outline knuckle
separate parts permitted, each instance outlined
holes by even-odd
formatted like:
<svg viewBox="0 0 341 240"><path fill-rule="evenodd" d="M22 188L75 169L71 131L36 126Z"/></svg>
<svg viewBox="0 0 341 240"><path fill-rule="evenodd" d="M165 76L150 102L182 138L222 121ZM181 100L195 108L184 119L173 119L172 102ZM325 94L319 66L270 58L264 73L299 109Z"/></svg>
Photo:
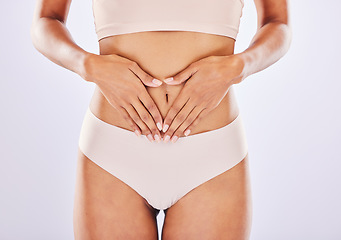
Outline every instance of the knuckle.
<svg viewBox="0 0 341 240"><path fill-rule="evenodd" d="M123 114L123 119L127 121L131 120L129 116L125 114Z"/></svg>
<svg viewBox="0 0 341 240"><path fill-rule="evenodd" d="M202 112L199 116L199 120L201 120L205 117L206 113L206 111Z"/></svg>
<svg viewBox="0 0 341 240"><path fill-rule="evenodd" d="M175 106L172 106L171 111L176 113L179 112L180 108L180 106L179 108L176 104Z"/></svg>
<svg viewBox="0 0 341 240"><path fill-rule="evenodd" d="M138 116L137 115L133 115L135 116L132 116L133 121L137 123L141 121L140 120Z"/></svg>
<svg viewBox="0 0 341 240"><path fill-rule="evenodd" d="M194 121L194 118L192 117L188 117L185 122L186 125L188 125Z"/></svg>
<svg viewBox="0 0 341 240"><path fill-rule="evenodd" d="M137 66L137 63L135 61L131 61L129 64L129 67L134 68L138 67Z"/></svg>
<svg viewBox="0 0 341 240"><path fill-rule="evenodd" d="M154 104L150 103L147 105L147 109L150 111L153 111L155 108Z"/></svg>
<svg viewBox="0 0 341 240"><path fill-rule="evenodd" d="M191 125L192 128L197 125L197 123L200 121L197 119L194 121L193 122Z"/></svg>
<svg viewBox="0 0 341 240"><path fill-rule="evenodd" d="M144 113L141 117L142 121L146 122L148 120L148 116L145 114Z"/></svg>
<svg viewBox="0 0 341 240"><path fill-rule="evenodd" d="M185 116L183 114L179 114L177 118L178 121L183 122L185 120Z"/></svg>
<svg viewBox="0 0 341 240"><path fill-rule="evenodd" d="M201 117L199 113L199 116L198 116L194 119L193 124L196 124L200 121Z"/></svg>

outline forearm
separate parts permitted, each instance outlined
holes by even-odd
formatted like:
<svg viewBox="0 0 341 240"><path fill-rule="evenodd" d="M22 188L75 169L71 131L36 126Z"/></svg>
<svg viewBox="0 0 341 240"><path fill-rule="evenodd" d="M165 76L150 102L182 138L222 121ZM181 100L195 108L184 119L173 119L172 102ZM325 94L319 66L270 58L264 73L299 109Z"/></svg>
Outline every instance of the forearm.
<svg viewBox="0 0 341 240"><path fill-rule="evenodd" d="M75 43L72 38L69 32L64 23L56 19L44 17L41 17L33 22L31 26L31 36L32 42L35 48L41 53L49 59L60 66L72 71L76 73L86 80L86 75L85 64L87 57L94 54L88 52L84 50Z"/></svg>
<svg viewBox="0 0 341 240"><path fill-rule="evenodd" d="M278 61L288 51L291 41L291 30L289 25L279 22L269 22L259 29L253 38L248 48L242 52L237 54L237 55L241 57L243 64L242 80L248 76L264 69Z"/></svg>

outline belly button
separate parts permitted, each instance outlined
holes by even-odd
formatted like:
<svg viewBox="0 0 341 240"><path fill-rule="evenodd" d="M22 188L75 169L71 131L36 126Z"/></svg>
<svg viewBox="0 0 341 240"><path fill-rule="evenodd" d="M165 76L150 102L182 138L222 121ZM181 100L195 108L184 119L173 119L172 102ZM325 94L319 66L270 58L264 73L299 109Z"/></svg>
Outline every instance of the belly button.
<svg viewBox="0 0 341 240"><path fill-rule="evenodd" d="M168 90L168 86L169 85L165 84L165 91L166 101L168 104L168 92L169 88Z"/></svg>

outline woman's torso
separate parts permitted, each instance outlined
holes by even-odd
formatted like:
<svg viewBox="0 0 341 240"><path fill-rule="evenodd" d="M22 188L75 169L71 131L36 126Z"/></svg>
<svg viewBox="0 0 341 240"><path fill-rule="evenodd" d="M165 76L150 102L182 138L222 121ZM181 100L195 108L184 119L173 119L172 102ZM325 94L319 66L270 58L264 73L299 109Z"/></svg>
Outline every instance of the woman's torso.
<svg viewBox="0 0 341 240"><path fill-rule="evenodd" d="M99 41L100 54L118 54L131 60L136 62L141 68L153 77L162 80L172 76L186 68L191 63L211 55L229 55L233 54L235 40L228 37L217 35L198 32L180 31L148 31L112 36L104 38ZM219 128L229 124L239 113L238 107L234 93L233 84L219 105L205 116L191 131L191 135ZM125 129L132 130L115 108L110 105L97 86L96 87L90 103L90 108L95 115L102 120L108 123ZM159 109L164 120L168 111L179 94L185 83L171 86L164 83L159 87L145 87Z"/></svg>

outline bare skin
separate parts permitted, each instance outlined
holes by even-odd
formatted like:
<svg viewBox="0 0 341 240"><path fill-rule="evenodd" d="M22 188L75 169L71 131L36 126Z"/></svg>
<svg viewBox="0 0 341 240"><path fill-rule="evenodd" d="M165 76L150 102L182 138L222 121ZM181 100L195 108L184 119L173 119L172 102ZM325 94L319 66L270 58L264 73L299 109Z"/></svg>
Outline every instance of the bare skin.
<svg viewBox="0 0 341 240"><path fill-rule="evenodd" d="M96 83L96 88L90 104L91 111L104 122L132 131L138 127L144 135L153 135L165 136L157 129L156 122L161 121L169 121L170 126L175 114L168 114L181 105L179 97L186 84L181 77L175 77L176 85L170 85L163 82L161 86L153 86L151 79L156 78L162 81L169 77L174 76L190 68L192 64L210 56L220 56L218 65L239 71L225 83L221 82L228 90L219 103L192 126L190 135L219 128L231 122L239 113L233 90L233 84L238 84L248 76L269 66L281 58L288 49L291 38L288 20L287 4L285 0L255 0L258 16L258 30L248 49L239 54L234 54L234 39L216 35L194 32L142 32L108 37L99 42L100 55L89 53L80 48L72 39L65 25L71 0L38 0L31 30L31 34L34 45L41 53L57 64L76 73L87 81ZM157 239L157 231L156 218L158 211L150 206L145 200L126 184L102 169L87 158L79 151L75 197L74 218L74 227L75 239ZM248 156L233 168L192 190L165 212L166 215L161 237L166 240L179 239L208 239L245 240L249 238L251 223L251 191L248 170ZM147 113L146 109L153 108L152 115L147 118L130 117L122 110L118 111L118 104L123 102L137 104L140 113ZM128 68L139 73L139 79L126 70L126 82L119 79L111 80L106 74L114 77ZM118 95L125 83L137 88L124 90L129 94ZM219 76L226 76L223 67L212 69ZM143 110L141 103L133 102L137 95L146 102ZM204 106L200 99L201 92L196 92L197 98L196 104ZM120 66L116 73L110 63L116 63L116 67ZM195 68L204 70L204 64L197 64ZM183 136L183 131L177 133L174 128L171 133ZM174 120L179 126L183 123L179 120ZM110 90L115 83L116 91ZM202 70L201 79L206 77ZM137 90L147 90L139 94ZM103 69L97 72L93 69Z"/></svg>
<svg viewBox="0 0 341 240"><path fill-rule="evenodd" d="M184 69L190 64L198 60L212 55L223 56L227 56L233 54L234 46L234 39L221 36L195 32L142 32L108 37L99 41L100 53L105 55L116 54L123 56L135 62L146 72L152 76L163 81L167 78L174 75ZM231 87L229 93L225 96L220 105L213 110L209 115L202 119L199 123L192 131L190 135L222 127L232 121L238 115L238 107ZM97 86L89 107L97 117L113 125L118 126L133 131L129 124L123 119L118 111L112 107L101 92ZM167 113L182 89L185 83L174 85L169 85L164 83L158 87L154 87L144 86L159 110L163 119L165 118ZM159 135L164 136L162 130Z"/></svg>

